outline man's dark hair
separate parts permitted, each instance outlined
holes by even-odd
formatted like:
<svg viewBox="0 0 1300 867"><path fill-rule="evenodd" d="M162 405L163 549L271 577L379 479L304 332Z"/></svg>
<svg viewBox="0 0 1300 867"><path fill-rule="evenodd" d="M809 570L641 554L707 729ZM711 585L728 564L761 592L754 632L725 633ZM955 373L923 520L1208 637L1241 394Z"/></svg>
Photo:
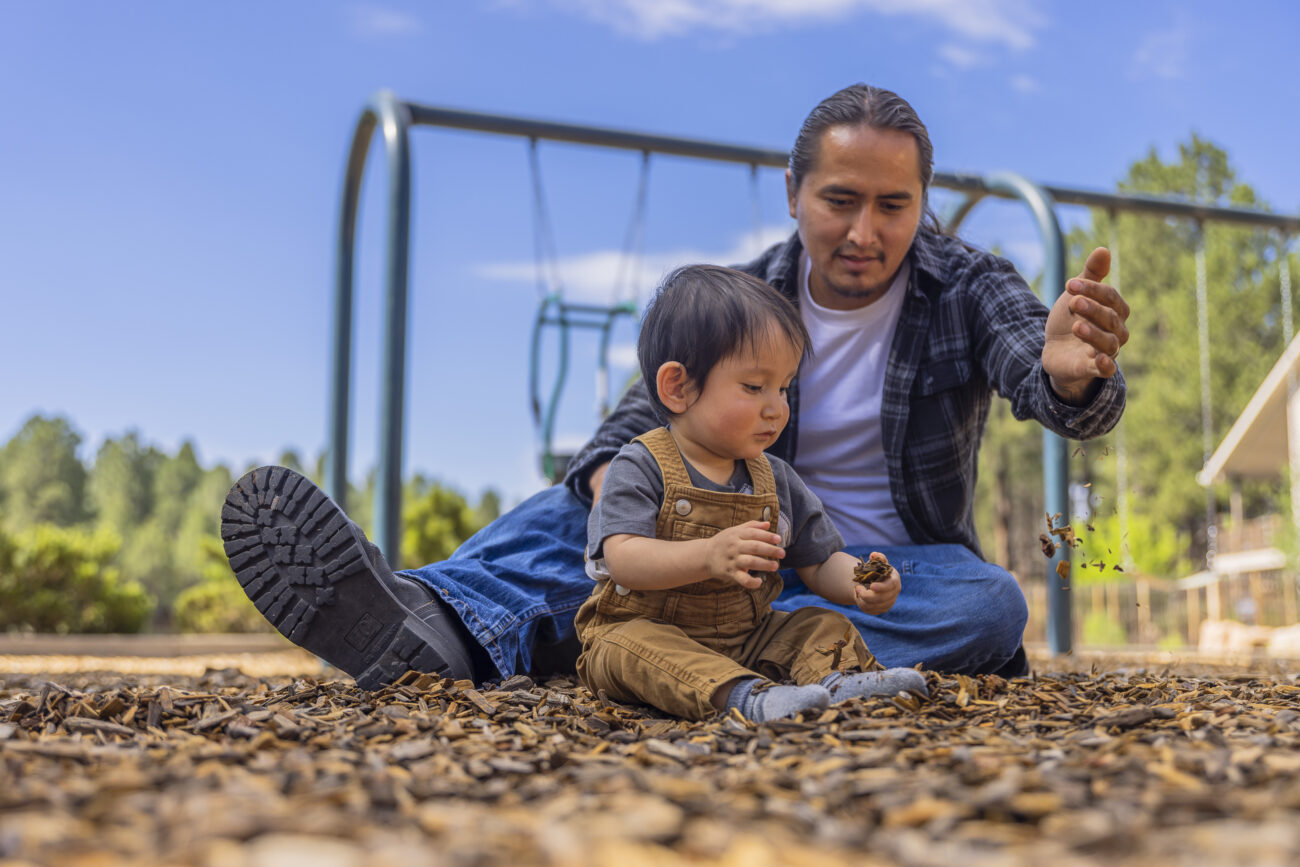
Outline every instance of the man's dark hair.
<svg viewBox="0 0 1300 867"><path fill-rule="evenodd" d="M672 415L659 398L656 385L658 369L671 360L682 364L692 382L701 388L713 368L722 360L741 351L754 351L774 327L806 352L810 344L810 337L795 306L766 282L742 272L713 265L691 265L676 269L661 283L643 319L637 345L638 358L649 396L658 414L667 421Z"/></svg>
<svg viewBox="0 0 1300 867"><path fill-rule="evenodd" d="M910 134L916 142L923 195L923 221L930 230L941 233L942 229L928 202L928 193L933 177L933 147L926 127L909 103L892 91L859 83L845 88L826 98L813 109L805 119L789 157L792 190L798 190L806 174L815 168L823 135L830 128L840 126L865 126L878 130L892 130Z"/></svg>

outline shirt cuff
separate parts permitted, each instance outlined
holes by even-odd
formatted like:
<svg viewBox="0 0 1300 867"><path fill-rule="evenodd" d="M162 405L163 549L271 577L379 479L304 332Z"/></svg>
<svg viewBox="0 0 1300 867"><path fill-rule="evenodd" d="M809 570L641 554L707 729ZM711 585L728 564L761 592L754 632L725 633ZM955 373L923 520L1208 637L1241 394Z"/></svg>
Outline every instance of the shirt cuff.
<svg viewBox="0 0 1300 867"><path fill-rule="evenodd" d="M1103 380L1101 386L1086 405L1078 406L1067 403L1051 387L1050 378L1040 366L1039 375L1050 415L1059 427L1078 437L1097 436L1110 430L1118 420L1124 408L1126 387L1122 372L1117 371L1114 376Z"/></svg>

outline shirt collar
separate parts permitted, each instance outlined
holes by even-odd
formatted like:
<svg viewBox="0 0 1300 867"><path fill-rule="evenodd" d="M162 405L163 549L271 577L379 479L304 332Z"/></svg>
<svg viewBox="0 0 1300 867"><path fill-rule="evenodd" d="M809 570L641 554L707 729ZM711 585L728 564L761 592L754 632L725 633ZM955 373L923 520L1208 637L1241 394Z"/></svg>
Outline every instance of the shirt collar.
<svg viewBox="0 0 1300 867"><path fill-rule="evenodd" d="M909 252L914 274L911 285L916 290L930 295L940 290L946 281L945 237L922 225L918 229Z"/></svg>

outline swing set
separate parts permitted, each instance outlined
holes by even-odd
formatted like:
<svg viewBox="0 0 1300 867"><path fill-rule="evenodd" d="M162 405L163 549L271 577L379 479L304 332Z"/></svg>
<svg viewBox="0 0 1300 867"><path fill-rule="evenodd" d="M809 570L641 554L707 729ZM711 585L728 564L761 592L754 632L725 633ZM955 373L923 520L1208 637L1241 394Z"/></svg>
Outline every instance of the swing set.
<svg viewBox="0 0 1300 867"><path fill-rule="evenodd" d="M570 456L556 451L555 432L557 409L566 390L574 330L594 330L599 334L596 392L598 412L602 417L610 408L608 373L611 329L624 316L636 322L635 267L643 252L646 198L652 154L749 165L756 227L759 223L758 172L761 167L786 169L789 154L784 151L459 110L402 101L389 91L380 91L365 106L354 130L345 171L336 246L330 405L324 488L335 501L346 508L350 398L355 227L362 179L373 132L382 129L388 167L387 226L384 273L385 297L380 393L380 434L375 511L375 536L380 549L393 556L400 546L402 435L404 417L406 315L410 222L410 127L427 126L517 137L527 140L532 189L536 272L540 300L532 331L529 390L543 473L554 483L561 479ZM551 221L547 210L539 154L541 140L636 151L642 154L634 206L625 241L615 302L605 305L567 301L559 272ZM1212 221L1276 230L1281 236L1284 329L1289 343L1293 331L1286 254L1291 236L1300 233L1300 217L1144 195L1106 193L1038 184L1010 171L979 175L935 172L932 185L959 194L941 219L946 231L955 232L976 205L988 197L1018 200L1030 209L1045 252L1040 295L1048 307L1060 296L1067 278L1064 246L1055 208L1058 204L1194 221L1199 228ZM1059 562L1069 562L1070 548L1061 545L1047 563L1047 641L1053 654L1071 650L1072 622L1070 595L1056 576ZM1069 514L1067 441L1046 430L1043 434L1045 512ZM1200 230L1196 253L1204 447L1207 460L1213 448L1210 408L1208 312L1206 308L1204 232ZM558 338L558 361L549 390L542 386L543 337L553 330ZM1127 516L1122 420L1118 435L1121 532ZM1207 490L1207 530L1212 560L1217 526L1213 494ZM1119 288L1119 249L1112 237L1112 284Z"/></svg>

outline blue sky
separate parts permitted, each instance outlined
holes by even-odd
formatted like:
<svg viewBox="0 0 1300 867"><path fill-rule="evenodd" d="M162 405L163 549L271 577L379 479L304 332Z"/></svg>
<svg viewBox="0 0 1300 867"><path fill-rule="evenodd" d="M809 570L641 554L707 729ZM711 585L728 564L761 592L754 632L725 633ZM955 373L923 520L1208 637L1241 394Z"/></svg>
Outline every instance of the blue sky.
<svg viewBox="0 0 1300 867"><path fill-rule="evenodd" d="M325 445L331 267L344 156L357 117L370 95L385 87L414 102L786 149L806 112L821 98L855 80L886 86L909 98L931 130L938 169L983 173L1007 168L1044 182L1107 190L1151 147L1168 156L1194 131L1226 148L1240 174L1277 210L1300 213L1300 179L1295 160L1299 7L1287 2L1152 2L1038 3L1013 0L506 0L491 2L72 3L0 1L0 109L7 121L0 151L1 440L35 412L67 415L84 435L87 458L104 439L132 429L169 451L191 438L206 465L220 460L238 469L291 447L312 457ZM527 337L537 301L526 149L519 140L419 128L413 133L414 195L405 465L473 493L490 484L516 500L542 487L527 399ZM754 195L747 169L664 158L651 164L643 266L632 288L643 298L663 269L687 260L739 261L755 248L755 207L764 239L789 231L780 172L763 170ZM609 300L636 188L637 156L544 144L541 157L564 283L570 297ZM352 467L357 476L376 459L383 161L376 147L369 162L359 233ZM1001 246L1028 272L1037 265L1033 228L1012 206L983 206L966 225L975 242ZM560 437L579 442L593 425L590 347L582 344L560 424Z"/></svg>

